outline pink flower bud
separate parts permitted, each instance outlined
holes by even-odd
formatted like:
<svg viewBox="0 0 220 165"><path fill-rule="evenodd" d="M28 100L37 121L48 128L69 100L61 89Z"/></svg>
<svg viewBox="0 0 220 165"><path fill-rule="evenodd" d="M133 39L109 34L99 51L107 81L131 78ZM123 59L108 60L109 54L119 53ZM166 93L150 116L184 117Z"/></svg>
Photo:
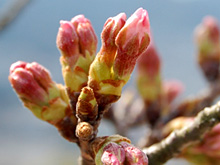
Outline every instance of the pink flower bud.
<svg viewBox="0 0 220 165"><path fill-rule="evenodd" d="M114 17L111 17L105 22L103 30L101 35L102 41L102 47L100 51L101 58L110 68L112 64L113 64L115 55L117 48L115 44L115 39L118 33L124 25L126 20L126 16L125 13L121 13Z"/></svg>
<svg viewBox="0 0 220 165"><path fill-rule="evenodd" d="M71 57L72 56L78 56L79 54L84 56L84 58L88 52L90 56L94 56L96 52L97 46L97 38L93 28L90 21L87 19L82 15L79 15L75 17L70 21L60 21L60 27L57 36L57 46L61 51L63 55Z"/></svg>
<svg viewBox="0 0 220 165"><path fill-rule="evenodd" d="M161 88L161 60L153 43L152 40L149 46L145 52L141 55L137 62L138 63L137 72L138 72L137 79L137 84L139 92L142 97L145 101L155 102L158 101L161 96L162 91Z"/></svg>
<svg viewBox="0 0 220 165"><path fill-rule="evenodd" d="M130 78L130 75L133 70L136 63L137 58L144 52L149 44L150 40L149 33L149 21L147 11L141 8L140 7L125 23L126 15L122 13L113 18L109 18L106 22L103 29L102 36L102 46L100 51L96 57L90 68L89 73L89 86L96 89L99 89L98 93L103 94L109 94L113 95L120 96L122 88Z"/></svg>
<svg viewBox="0 0 220 165"><path fill-rule="evenodd" d="M66 115L69 110L69 100L66 93L63 91L65 90L63 86L52 81L49 71L45 68L39 64L35 62L31 63L21 62L23 61L19 61L11 65L10 69L9 80L13 88L24 104L24 106L31 110L35 116L42 120L43 120L55 125L62 120Z"/></svg>
<svg viewBox="0 0 220 165"><path fill-rule="evenodd" d="M41 82L39 82L36 78L35 80L35 75L30 70L26 69L27 63L21 62L20 61L11 65L10 71L9 80L12 86L15 90L16 92L23 101L27 101L32 103L35 104L42 106L42 105L46 105L48 102L48 97L47 93L43 87L41 86ZM37 78L41 81L40 75L36 75ZM38 66L39 68L42 66Z"/></svg>
<svg viewBox="0 0 220 165"><path fill-rule="evenodd" d="M161 64L161 60L155 47L154 42L153 44L152 40L149 46L146 51L142 54L138 60L138 71L142 76L146 76L150 78L150 77L154 77L158 75L159 72L160 74Z"/></svg>
<svg viewBox="0 0 220 165"><path fill-rule="evenodd" d="M167 81L163 82L163 88L164 96L168 104L172 103L174 99L178 96L183 92L184 88L183 84L180 81L172 80L171 81Z"/></svg>
<svg viewBox="0 0 220 165"><path fill-rule="evenodd" d="M79 39L76 32L74 26L70 23L72 22L66 21L60 21L60 26L57 37L57 46L61 51L63 55L67 56L71 56L78 55L79 53Z"/></svg>
<svg viewBox="0 0 220 165"><path fill-rule="evenodd" d="M90 21L87 19L82 15L75 16L77 17L72 18L71 22L75 28L78 36L79 38L79 42L81 53L82 54L85 56L87 50L90 54L91 55L95 55L97 47L97 38L93 28Z"/></svg>
<svg viewBox="0 0 220 165"><path fill-rule="evenodd" d="M146 46L144 41L149 39L150 29L150 27L148 15L147 11L141 8L139 8L129 17L125 24L118 34L116 38L116 44L118 47L118 48L122 50L127 48L127 51L130 45L135 39L137 42L137 47L132 47L134 48L132 49L137 48L135 49L140 51L136 53L142 53L142 51L146 49L149 43ZM136 51L135 50L132 50L131 54L132 53ZM137 37L137 41L136 39Z"/></svg>
<svg viewBox="0 0 220 165"><path fill-rule="evenodd" d="M108 18L104 25L104 26L101 36L103 44L102 46L104 46L104 49L111 49L112 46L116 46L115 43L115 39L121 29L124 25L126 21L126 17L125 13L121 13L117 15L118 16Z"/></svg>
<svg viewBox="0 0 220 165"><path fill-rule="evenodd" d="M105 165L122 165L120 164L124 163L125 159L125 152L123 148L119 145L113 142L111 142L105 146L103 150L103 153L101 158L101 162Z"/></svg>
<svg viewBox="0 0 220 165"><path fill-rule="evenodd" d="M95 155L95 164L98 165L104 165L102 164L109 165L121 165L124 163L125 159L125 152L123 148L119 143L124 142L130 143L130 140L126 138L119 135L113 135L111 136L99 137L95 139L92 143L91 148L93 151Z"/></svg>
<svg viewBox="0 0 220 165"><path fill-rule="evenodd" d="M10 74L14 72L14 70L16 70L18 68L25 68L27 63L22 61L18 61L14 63L10 66Z"/></svg>
<svg viewBox="0 0 220 165"><path fill-rule="evenodd" d="M150 28L148 15L147 11L141 8L139 8L126 22L126 23L123 27L119 32L116 38L115 42L118 48L116 54L114 66L113 65L114 70L119 77L129 75L133 70L137 59L147 48L150 42L150 36L149 38L150 31L149 27Z"/></svg>
<svg viewBox="0 0 220 165"><path fill-rule="evenodd" d="M61 52L62 56L61 55L60 60L62 67L62 71L64 79L65 84L67 88L69 95L74 92L79 92L87 84L90 65L94 61L97 45L97 38L91 24L89 20L82 15L75 16L71 21L61 21L60 23L61 25L58 32L57 39L57 46Z"/></svg>
<svg viewBox="0 0 220 165"><path fill-rule="evenodd" d="M198 47L198 54L197 59L198 57L198 62L202 70L205 77L208 81L213 81L217 80L219 75L220 57L220 34L218 22L216 19L210 16L208 16L204 18L202 23L195 29L195 37L196 43Z"/></svg>
<svg viewBox="0 0 220 165"><path fill-rule="evenodd" d="M126 164L131 165L148 165L148 159L146 155L142 150L137 148L134 146L130 144L125 142L121 142L120 145L124 148L125 152L125 154Z"/></svg>
<svg viewBox="0 0 220 165"><path fill-rule="evenodd" d="M219 42L219 36L220 34L218 22L214 17L210 16L206 16L203 20L203 25L200 25L203 26L204 29L203 30L202 27L200 27L201 29L199 30L201 30L200 33L201 31L200 35L202 32L203 34L207 35L207 37L211 39L212 42ZM199 35L198 37L200 37Z"/></svg>
<svg viewBox="0 0 220 165"><path fill-rule="evenodd" d="M27 63L26 67L25 68L26 70L31 72L34 77L34 78L43 89L47 92L48 92L48 88L52 86L51 85L55 82L52 81L51 76L48 70L42 66L35 62L31 62L33 63Z"/></svg>

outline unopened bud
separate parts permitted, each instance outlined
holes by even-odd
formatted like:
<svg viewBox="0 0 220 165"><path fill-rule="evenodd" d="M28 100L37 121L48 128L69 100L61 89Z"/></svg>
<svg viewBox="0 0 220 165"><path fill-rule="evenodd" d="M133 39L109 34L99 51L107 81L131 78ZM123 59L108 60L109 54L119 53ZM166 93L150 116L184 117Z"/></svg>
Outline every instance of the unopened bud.
<svg viewBox="0 0 220 165"><path fill-rule="evenodd" d="M70 23L72 22L66 21L60 21L60 25L57 37L57 46L61 52L62 54L62 55L70 57L73 56L74 56L76 59L78 55L79 57L79 39L76 32L74 26ZM72 59L73 61L73 58Z"/></svg>
<svg viewBox="0 0 220 165"><path fill-rule="evenodd" d="M101 158L101 162L103 162L99 165L103 164L104 165L111 165L109 164L119 165L123 164L125 160L125 152L123 148L119 145L113 142L110 142L110 143L106 145L103 149L103 153Z"/></svg>
<svg viewBox="0 0 220 165"><path fill-rule="evenodd" d="M89 77L89 86L94 89L96 93L107 95L113 95L120 96L121 94L122 88L126 83L130 77L130 75L134 68L137 59L146 49L150 41L149 32L149 21L147 11L140 8L125 22L126 16L123 12L115 17L109 18L106 22L102 34L102 47L96 58L92 64L90 68Z"/></svg>
<svg viewBox="0 0 220 165"><path fill-rule="evenodd" d="M113 69L117 77L127 80L133 70L136 63L137 58L146 50L150 42L150 36L149 38L150 31L150 27L148 15L147 11L141 8L140 8L135 11L135 12L126 22L126 23L123 27L119 32L116 38L116 44L118 48L117 51L114 64Z"/></svg>
<svg viewBox="0 0 220 165"><path fill-rule="evenodd" d="M79 52L85 56L89 55L94 57L95 53L96 53L97 45L97 38L93 28L90 21L82 15L79 15L73 18L72 18L71 22L75 28L79 39L80 51L82 52Z"/></svg>
<svg viewBox="0 0 220 165"><path fill-rule="evenodd" d="M163 92L164 98L165 98L167 103L170 104L175 100L177 96L178 96L183 92L184 88L183 84L179 81L175 80L169 80L171 81L167 81L163 82Z"/></svg>
<svg viewBox="0 0 220 165"><path fill-rule="evenodd" d="M41 105L39 106L47 105L49 100L47 93L34 78L34 77L31 72L28 71L22 68L17 68L10 74L9 79L9 80L12 86L15 90L18 95L21 99L21 100L33 103L34 104Z"/></svg>
<svg viewBox="0 0 220 165"><path fill-rule="evenodd" d="M97 38L91 24L89 20L82 15L74 17L71 21L61 21L60 24L61 24L57 35L57 45L62 55L60 58L64 80L68 90L70 96L74 92L79 92L83 87L87 85L89 68L91 64L95 57L95 53L97 48Z"/></svg>
<svg viewBox="0 0 220 165"><path fill-rule="evenodd" d="M17 68L21 68L25 69L25 68L27 64L27 63L22 61L18 61L16 62L12 64L11 64L9 72L10 72L10 74L14 72Z"/></svg>
<svg viewBox="0 0 220 165"><path fill-rule="evenodd" d="M53 125L65 117L65 113L68 108L68 104L69 100L68 99L63 92L63 86L56 84L51 78L49 71L47 69L35 62L29 63L19 61L11 65L10 71L9 80L12 86L24 104L24 106L31 110L34 114L36 116L41 119L49 122Z"/></svg>
<svg viewBox="0 0 220 165"><path fill-rule="evenodd" d="M153 42L152 41L146 51L142 54L138 60L137 65L138 66L137 70L138 74L137 79L137 84L138 90L143 99L146 101L154 102L158 100L161 95L162 91L161 86L161 61Z"/></svg>
<svg viewBox="0 0 220 165"><path fill-rule="evenodd" d="M126 21L126 17L125 13L121 13L114 17L111 17L105 22L101 36L102 40L102 45L101 49L99 53L99 59L101 62L105 62L105 65L106 63L108 67L112 67L112 65L114 61L115 55L117 48L116 44L115 43L115 39L118 33L124 25Z"/></svg>
<svg viewBox="0 0 220 165"><path fill-rule="evenodd" d="M133 145L126 142L121 142L120 145L124 148L125 154L126 164L131 165L138 165L136 164L144 165L148 165L148 159L146 154L140 149L134 146Z"/></svg>
<svg viewBox="0 0 220 165"><path fill-rule="evenodd" d="M92 138L93 132L93 126L91 125L87 122L80 122L77 124L76 131L76 135L79 139L84 140L88 140Z"/></svg>
<svg viewBox="0 0 220 165"><path fill-rule="evenodd" d="M108 163L107 161L103 162L101 161L107 160L110 162L114 160L118 163L124 161L124 154L119 152L123 152L122 148L120 145L121 141L122 142L130 143L130 140L126 138L119 135L111 135L113 136L104 137L100 137L98 138L94 141L93 142L91 146L95 156L95 163L98 165L102 165L102 163ZM103 155L105 151L106 150L108 151Z"/></svg>
<svg viewBox="0 0 220 165"><path fill-rule="evenodd" d="M93 89L89 87L84 87L81 92L79 97L78 100L76 107L76 112L78 119L79 117L81 121L94 121L96 119L98 112L98 108L97 104L93 91Z"/></svg>
<svg viewBox="0 0 220 165"><path fill-rule="evenodd" d="M195 35L196 43L198 47L198 62L206 78L210 81L214 81L218 78L219 74L220 58L220 34L218 22L216 19L210 16L206 16L208 17L205 17L202 23L195 30Z"/></svg>

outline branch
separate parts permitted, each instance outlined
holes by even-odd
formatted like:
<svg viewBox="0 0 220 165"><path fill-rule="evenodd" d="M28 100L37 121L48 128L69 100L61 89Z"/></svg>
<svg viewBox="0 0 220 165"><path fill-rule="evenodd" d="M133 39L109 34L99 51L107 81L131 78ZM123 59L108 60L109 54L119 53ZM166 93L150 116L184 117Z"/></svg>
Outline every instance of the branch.
<svg viewBox="0 0 220 165"><path fill-rule="evenodd" d="M163 126L173 119L178 117L181 116L194 116L200 112L200 111L206 107L212 106L214 101L220 94L220 78L214 82L210 83L208 87L205 89L201 91L197 95L193 97L189 97L184 100L178 105L171 110L171 113L168 114L168 116L161 116L153 129L148 136L141 139L138 144L140 148L148 147L160 141L164 138L161 134L161 130Z"/></svg>
<svg viewBox="0 0 220 165"><path fill-rule="evenodd" d="M166 138L159 143L156 144L142 150L148 155L149 161L149 165L159 165L164 163L167 161L180 153L182 149L186 147L194 142L198 141L202 136L214 126L218 123L220 122L220 101L216 104L209 108L206 108L202 111L196 116L194 121L192 124L181 129L173 132Z"/></svg>
<svg viewBox="0 0 220 165"><path fill-rule="evenodd" d="M16 17L20 11L29 1L30 0L13 0L12 2L6 3L6 5L1 9L0 16L0 31Z"/></svg>
<svg viewBox="0 0 220 165"><path fill-rule="evenodd" d="M195 115L199 112L206 107L210 106L212 105L214 100L220 95L220 79L216 80L216 81L209 84L208 88L207 88L203 90L193 98L189 98L185 100L180 104L178 106L174 112L174 114L172 114L167 122L179 116L190 116ZM186 108L189 107L191 108Z"/></svg>

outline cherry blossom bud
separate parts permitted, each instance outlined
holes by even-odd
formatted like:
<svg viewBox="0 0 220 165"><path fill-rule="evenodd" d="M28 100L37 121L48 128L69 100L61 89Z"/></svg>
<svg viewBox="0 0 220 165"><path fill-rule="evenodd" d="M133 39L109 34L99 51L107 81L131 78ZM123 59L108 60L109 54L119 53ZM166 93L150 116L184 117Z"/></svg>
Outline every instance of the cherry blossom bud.
<svg viewBox="0 0 220 165"><path fill-rule="evenodd" d="M117 51L113 68L117 76L122 78L124 79L129 76L133 70L136 63L137 58L146 50L150 42L150 36L149 38L150 31L150 27L148 15L147 11L141 8L140 8L135 11L135 12L126 22L126 23L123 27L119 32L116 38L115 42L118 48Z"/></svg>
<svg viewBox="0 0 220 165"><path fill-rule="evenodd" d="M145 101L148 101L153 102L158 100L162 92L161 79L161 61L154 44L152 41L149 46L145 52L141 56L138 60L138 66L137 70L138 74L137 79L137 84L139 92L142 97Z"/></svg>
<svg viewBox="0 0 220 165"><path fill-rule="evenodd" d="M125 154L126 164L131 165L148 165L148 159L146 154L140 149L126 142L121 142L120 145L124 148Z"/></svg>
<svg viewBox="0 0 220 165"><path fill-rule="evenodd" d="M33 75L30 71L28 71L23 68L17 68L11 72L10 77L9 75L9 80L12 86L15 90L21 99L25 101L26 99L28 102L32 102L33 104L42 105L47 105L49 99L47 93L40 85L35 79Z"/></svg>
<svg viewBox="0 0 220 165"><path fill-rule="evenodd" d="M143 100L144 100L147 119L149 123L153 126L161 115L161 110L163 110L162 105L163 101L161 98L162 94L161 75L161 61L155 46L151 39L151 42L148 47L146 51L141 55L137 62L137 87L140 94Z"/></svg>
<svg viewBox="0 0 220 165"><path fill-rule="evenodd" d="M126 21L126 17L125 13L121 13L114 17L111 17L105 22L103 30L101 36L102 42L102 46L100 52L99 51L100 56L99 60L105 62L105 65L106 63L108 67L112 67L112 65L114 61L115 55L117 48L116 44L115 43L115 39L117 35L121 29L124 25Z"/></svg>
<svg viewBox="0 0 220 165"><path fill-rule="evenodd" d="M97 46L97 37L91 24L91 22L82 15L75 16L77 17L72 18L71 22L75 28L76 30L77 36L78 34L80 48L81 54L83 54L85 57L88 53L90 56L94 56L96 52Z"/></svg>
<svg viewBox="0 0 220 165"><path fill-rule="evenodd" d="M11 64L9 72L10 72L10 74L14 72L15 69L20 68L24 68L25 69L27 63L22 61L18 61L16 62L12 64Z"/></svg>
<svg viewBox="0 0 220 165"><path fill-rule="evenodd" d="M9 80L12 86L26 107L32 111L34 115L41 119L49 122L52 124L54 124L65 117L65 113L68 108L68 104L69 100L67 99L62 91L63 87L59 85L52 81L49 71L42 66L35 62L31 63L21 62L23 61L19 61L11 65L10 71Z"/></svg>
<svg viewBox="0 0 220 165"><path fill-rule="evenodd" d="M208 81L215 81L219 75L220 51L220 37L219 39L220 34L218 22L216 19L210 16L208 16L204 18L202 23L195 29L195 37L196 43L198 47L198 54L197 59L198 57L198 62L204 74Z"/></svg>
<svg viewBox="0 0 220 165"><path fill-rule="evenodd" d="M167 103L170 104L183 92L184 88L183 84L179 81L175 80L169 80L171 81L167 81L163 82L163 90L164 96L166 100Z"/></svg>
<svg viewBox="0 0 220 165"><path fill-rule="evenodd" d="M125 160L125 156L123 147L119 144L122 142L130 143L130 140L126 138L119 135L114 135L110 136L102 137L96 138L96 139L91 145L92 150L94 151L95 157L95 161L96 165L109 164L113 163L121 165Z"/></svg>
<svg viewBox="0 0 220 165"><path fill-rule="evenodd" d="M74 27L69 21L65 21L61 20L60 23L59 31L57 35L57 47L58 47L62 54L62 55L70 57L73 56L76 58L75 56L79 56L79 37L78 37Z"/></svg>
<svg viewBox="0 0 220 165"><path fill-rule="evenodd" d="M97 38L91 24L89 20L82 15L75 16L71 21L60 21L60 27L57 36L57 45L62 55L60 58L64 80L65 84L66 84L69 95L70 95L74 92L79 92L83 87L87 85L88 75L90 65L94 59L97 47Z"/></svg>
<svg viewBox="0 0 220 165"><path fill-rule="evenodd" d="M134 68L137 59L146 49L150 41L149 32L149 21L147 11L141 8L140 7L126 22L126 14L122 13L113 18L109 18L106 22L103 29L102 36L102 46L100 51L96 57L90 68L89 75L89 86L94 89L96 93L107 95L113 95L120 96L121 94L122 88L126 83L130 77L130 75Z"/></svg>
<svg viewBox="0 0 220 165"><path fill-rule="evenodd" d="M88 87L84 87L81 92L77 102L76 109L76 113L78 118L82 121L94 121L96 119L98 112L98 108L97 104L92 88Z"/></svg>
<svg viewBox="0 0 220 165"><path fill-rule="evenodd" d="M163 115L165 119L167 115L168 117L170 113L177 114L181 111L177 108L178 109L173 109L172 107L175 99L183 92L184 88L183 84L179 81L175 80L167 80L162 83L162 99L161 99L163 104L162 107L162 112L161 110L160 114L162 117Z"/></svg>
<svg viewBox="0 0 220 165"><path fill-rule="evenodd" d="M101 162L105 165L111 165L109 164L119 165L123 164L125 160L125 152L123 148L119 145L113 142L110 142L110 143L106 145L103 149L103 153L101 158Z"/></svg>

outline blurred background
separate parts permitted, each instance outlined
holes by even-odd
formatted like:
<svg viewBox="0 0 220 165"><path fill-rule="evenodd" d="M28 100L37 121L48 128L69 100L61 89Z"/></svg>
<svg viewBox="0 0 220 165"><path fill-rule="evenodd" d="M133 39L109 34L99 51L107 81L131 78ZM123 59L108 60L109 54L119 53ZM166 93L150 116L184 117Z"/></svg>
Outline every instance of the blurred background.
<svg viewBox="0 0 220 165"><path fill-rule="evenodd" d="M76 145L68 142L61 137L55 128L47 123L41 121L34 117L31 112L24 108L9 84L8 80L9 68L11 64L19 60L30 62L35 61L41 64L50 70L54 80L59 83L63 83L59 59L60 55L56 47L56 37L60 19L69 20L76 15L83 14L91 20L96 33L99 38L99 49L100 47L100 35L103 25L108 17L116 15L121 12L125 12L128 18L137 8L142 7L148 10L155 43L163 61L163 77L166 79L177 79L183 82L185 86L185 91L182 97L198 93L206 84L201 74L195 61L195 56L196 52L193 41L193 33L194 29L206 15L212 15L220 20L220 0L214 0L210 1L206 0L159 0L155 1L149 0L137 0L133 1L123 0L113 0L109 1L97 0L83 0L79 1L69 0L58 0L54 1L44 0L30 0L17 16L10 24L0 31L0 54L1 58L0 63L0 128L0 164L5 165L10 165L14 164L19 165L70 165L77 164L77 158L79 155L79 151ZM110 123L103 121L98 135L110 135L114 133L114 128ZM3 12L7 11L14 12L9 6L16 0L0 0L0 19ZM168 165L177 164L188 164L183 161L172 160L167 163ZM125 88L128 88L135 83L135 72L129 83ZM141 132L141 128L137 131Z"/></svg>

